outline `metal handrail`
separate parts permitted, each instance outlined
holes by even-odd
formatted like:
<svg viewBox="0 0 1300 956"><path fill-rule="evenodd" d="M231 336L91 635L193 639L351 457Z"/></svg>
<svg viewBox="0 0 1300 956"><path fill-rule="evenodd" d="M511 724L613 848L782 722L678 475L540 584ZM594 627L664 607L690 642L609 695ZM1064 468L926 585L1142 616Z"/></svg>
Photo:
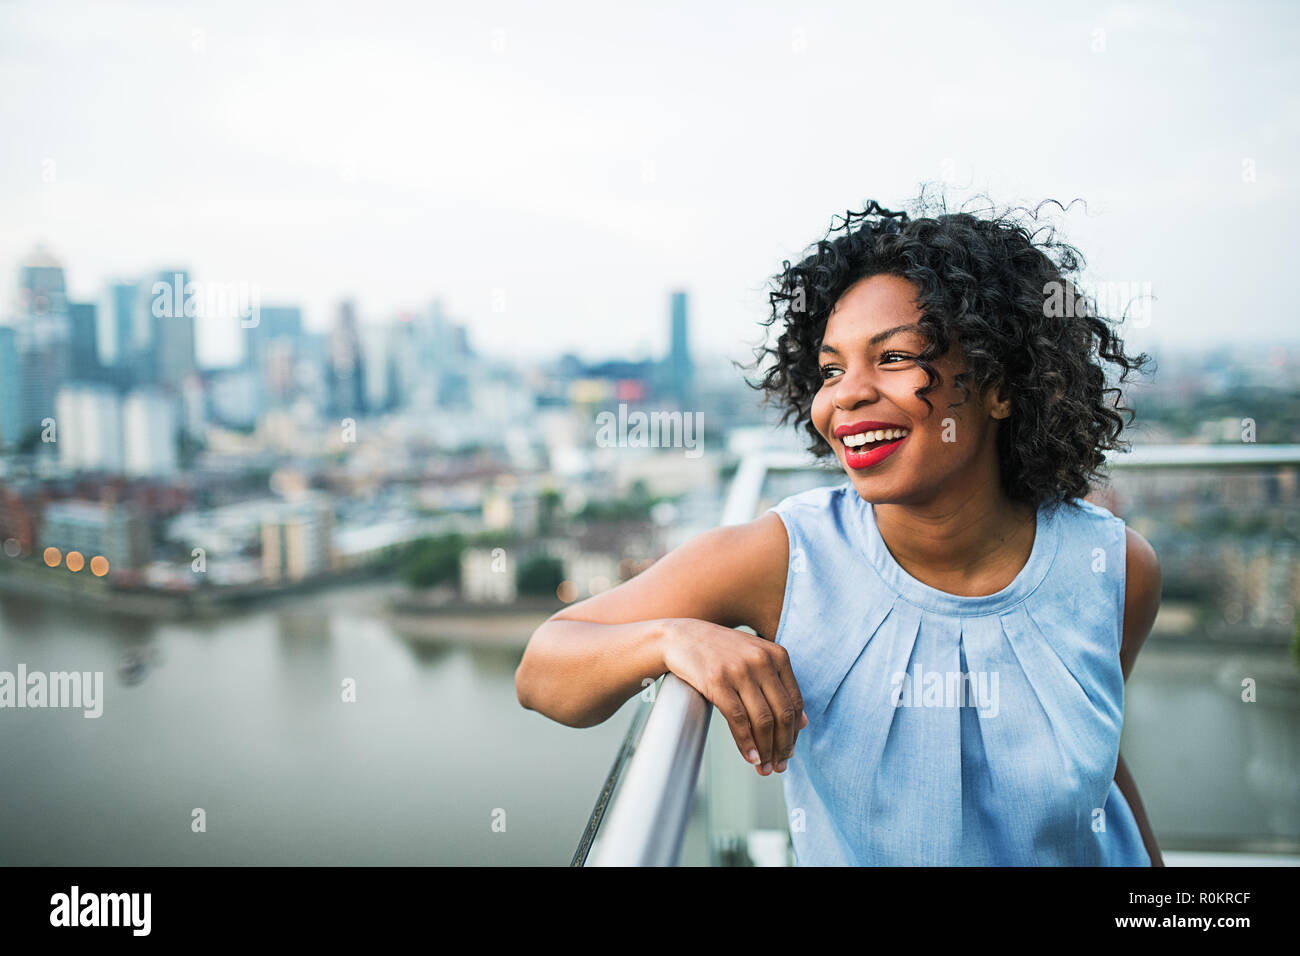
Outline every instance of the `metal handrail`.
<svg viewBox="0 0 1300 956"><path fill-rule="evenodd" d="M594 806L570 865L575 868L584 866L611 801L612 797L633 754L649 709L642 703L637 707Z"/></svg>
<svg viewBox="0 0 1300 956"><path fill-rule="evenodd" d="M1135 444L1130 452L1123 453L1111 451L1106 453L1107 463L1113 467L1141 469L1187 467L1195 468L1216 467L1250 467L1300 464L1300 444L1211 443L1205 444L1168 444Z"/></svg>
<svg viewBox="0 0 1300 956"><path fill-rule="evenodd" d="M588 866L674 866L679 856L699 772L712 709L712 705L699 692L670 672L664 676L623 781Z"/></svg>

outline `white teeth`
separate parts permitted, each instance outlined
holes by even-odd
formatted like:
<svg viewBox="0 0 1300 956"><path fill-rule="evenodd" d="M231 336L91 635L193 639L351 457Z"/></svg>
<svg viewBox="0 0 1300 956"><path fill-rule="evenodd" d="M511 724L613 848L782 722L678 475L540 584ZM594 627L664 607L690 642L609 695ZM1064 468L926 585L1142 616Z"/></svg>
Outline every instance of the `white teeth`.
<svg viewBox="0 0 1300 956"><path fill-rule="evenodd" d="M843 443L850 448L855 448L863 446L869 443L900 438L909 434L909 429L895 428L870 431L843 437Z"/></svg>

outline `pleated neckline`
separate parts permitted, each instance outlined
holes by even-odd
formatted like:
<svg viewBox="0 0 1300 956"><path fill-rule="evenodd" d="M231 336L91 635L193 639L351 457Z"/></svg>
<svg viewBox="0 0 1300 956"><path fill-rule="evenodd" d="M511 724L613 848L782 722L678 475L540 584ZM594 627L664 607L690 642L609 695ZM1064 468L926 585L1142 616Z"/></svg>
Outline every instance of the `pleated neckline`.
<svg viewBox="0 0 1300 956"><path fill-rule="evenodd" d="M972 596L957 595L930 586L912 576L896 560L886 545L876 523L874 506L863 499L849 483L844 489L859 520L854 523L861 536L861 545L885 583L909 602L937 613L958 616L975 616L1002 612L1023 601L1042 583L1054 561L1060 542L1060 525L1063 515L1059 509L1053 514L1045 503L1038 507L1034 542L1027 562L1013 581L1000 591L988 595Z"/></svg>

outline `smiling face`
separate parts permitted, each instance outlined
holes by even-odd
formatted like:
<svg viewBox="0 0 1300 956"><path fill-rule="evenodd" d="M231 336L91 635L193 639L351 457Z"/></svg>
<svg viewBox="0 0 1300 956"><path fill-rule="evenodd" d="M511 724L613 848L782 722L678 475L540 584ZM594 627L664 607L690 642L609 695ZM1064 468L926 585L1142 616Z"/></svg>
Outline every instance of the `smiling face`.
<svg viewBox="0 0 1300 956"><path fill-rule="evenodd" d="M962 401L963 392L953 384L954 377L967 366L957 347L930 363L942 377L942 384L926 396L933 405L933 411L914 393L928 384L927 373L913 360L921 353L926 342L916 325L922 314L916 303L918 289L903 277L878 274L855 283L839 298L827 322L819 356L822 384L811 406L811 422L833 449L862 498L873 503L926 503L954 493L958 498L989 482L996 494L999 477L996 445L997 421L1008 416L1011 405L992 390L982 398L972 393L962 405L950 408L949 403ZM846 446L835 430L864 422L883 422L909 431L883 458L887 437L874 452L869 444L862 452Z"/></svg>

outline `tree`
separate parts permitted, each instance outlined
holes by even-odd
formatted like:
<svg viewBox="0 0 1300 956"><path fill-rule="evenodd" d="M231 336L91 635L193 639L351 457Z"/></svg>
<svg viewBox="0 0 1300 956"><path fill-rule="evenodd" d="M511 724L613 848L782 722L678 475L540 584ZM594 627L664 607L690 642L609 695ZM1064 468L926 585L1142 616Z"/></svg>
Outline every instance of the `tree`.
<svg viewBox="0 0 1300 956"><path fill-rule="evenodd" d="M521 563L517 575L517 589L520 594L538 596L554 596L564 579L563 564L560 559L547 555L537 555Z"/></svg>
<svg viewBox="0 0 1300 956"><path fill-rule="evenodd" d="M444 535L421 539L412 545L402 572L404 581L413 587L427 588L446 583L458 587L460 580L460 563L465 544L463 536L457 532Z"/></svg>
<svg viewBox="0 0 1300 956"><path fill-rule="evenodd" d="M541 491L538 497L539 511L539 531L543 534L549 533L555 528L562 513L562 494L557 490L550 487Z"/></svg>

